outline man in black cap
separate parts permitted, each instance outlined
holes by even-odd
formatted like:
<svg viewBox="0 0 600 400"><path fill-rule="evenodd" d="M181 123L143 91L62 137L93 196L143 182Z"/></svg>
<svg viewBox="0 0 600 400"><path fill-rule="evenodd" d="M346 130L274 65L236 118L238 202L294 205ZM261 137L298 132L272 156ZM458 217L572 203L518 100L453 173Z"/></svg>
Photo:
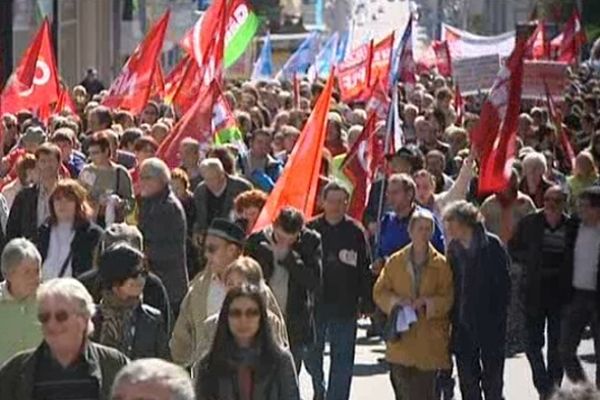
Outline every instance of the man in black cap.
<svg viewBox="0 0 600 400"><path fill-rule="evenodd" d="M181 304L180 313L175 324L172 337L170 342L171 354L173 361L183 366L189 366L197 361L191 356L195 354L197 333L203 328L204 320L209 316L219 311L226 294L226 290L222 277L227 267L239 257L241 256L244 244L245 233L242 228L226 219L216 218L212 222L207 232L204 253L207 260L207 266L203 273L198 275L191 283L188 291Z"/></svg>

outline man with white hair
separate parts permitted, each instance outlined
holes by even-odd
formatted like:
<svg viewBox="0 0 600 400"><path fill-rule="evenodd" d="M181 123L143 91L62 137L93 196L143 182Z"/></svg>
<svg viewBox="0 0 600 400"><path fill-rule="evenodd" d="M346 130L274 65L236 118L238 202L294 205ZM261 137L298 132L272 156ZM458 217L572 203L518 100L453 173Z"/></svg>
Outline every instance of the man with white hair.
<svg viewBox="0 0 600 400"><path fill-rule="evenodd" d="M215 158L207 158L200 163L200 170L204 181L198 185L194 193L194 200L196 208L196 218L194 222L194 230L196 238L196 242L201 246L203 244L207 229L215 218L229 218L232 212L235 198L241 193L252 189L250 183L244 179L229 175L225 171L223 165L219 159Z"/></svg>
<svg viewBox="0 0 600 400"><path fill-rule="evenodd" d="M179 306L187 291L188 279L186 260L186 240L187 224L184 210L180 202L170 187L171 174L167 165L161 160L157 158L149 158L142 163L140 169L140 195L139 228L143 235L145 253L148 259L150 270L159 276L166 287L173 314L176 318L179 311Z"/></svg>
<svg viewBox="0 0 600 400"><path fill-rule="evenodd" d="M112 400L136 400L141 399L164 400L195 400L196 398L192 382L188 374L183 368L163 360L154 358L140 359L129 364L120 371L113 386L112 395Z"/></svg>
<svg viewBox="0 0 600 400"><path fill-rule="evenodd" d="M545 157L542 153L533 151L527 154L524 158L522 163L523 169L523 177L519 189L523 193L529 196L533 201L536 207L540 208L544 207L544 197L546 190L552 186L552 182L549 182L545 177L547 170L547 161Z"/></svg>
<svg viewBox="0 0 600 400"><path fill-rule="evenodd" d="M2 321L2 339L0 343L0 365L16 353L35 346L41 341L41 335L37 326L35 299L35 294L41 280L41 255L33 243L24 238L18 238L10 241L3 250L1 260L1 268L5 281L0 282L0 321Z"/></svg>
<svg viewBox="0 0 600 400"><path fill-rule="evenodd" d="M110 399L110 391L116 374L129 360L117 350L91 342L88 338L94 329L91 318L95 310L94 304L91 296L80 282L72 278L56 278L43 283L37 293L38 316L43 337L42 343L36 348L17 354L0 368L0 398L15 400L84 398L106 400Z"/></svg>

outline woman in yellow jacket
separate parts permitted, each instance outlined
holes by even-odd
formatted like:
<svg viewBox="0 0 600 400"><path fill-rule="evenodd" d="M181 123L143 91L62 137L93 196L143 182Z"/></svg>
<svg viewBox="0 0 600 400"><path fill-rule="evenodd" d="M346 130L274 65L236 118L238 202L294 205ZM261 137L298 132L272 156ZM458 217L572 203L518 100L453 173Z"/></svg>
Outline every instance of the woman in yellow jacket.
<svg viewBox="0 0 600 400"><path fill-rule="evenodd" d="M415 210L411 217L408 228L412 243L391 256L387 261L374 287L374 301L389 317L402 307L415 309L417 319L407 331L400 333L387 343L386 358L390 366L391 379L397 399L408 400L435 400L435 382L436 370L449 369L451 365L449 349L450 329L449 315L453 302L453 279L451 270L444 256L429 243L434 231L434 216L427 210Z"/></svg>

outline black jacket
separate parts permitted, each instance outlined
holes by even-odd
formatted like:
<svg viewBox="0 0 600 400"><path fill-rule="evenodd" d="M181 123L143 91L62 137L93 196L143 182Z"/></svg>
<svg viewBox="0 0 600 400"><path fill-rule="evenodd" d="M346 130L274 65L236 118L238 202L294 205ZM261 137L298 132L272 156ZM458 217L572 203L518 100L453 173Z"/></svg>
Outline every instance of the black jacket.
<svg viewBox="0 0 600 400"><path fill-rule="evenodd" d="M159 310L165 321L165 327L167 332L171 332L171 309L166 289L159 277L150 272L147 277L143 293L144 303ZM86 288L91 295L95 303L99 303L102 296L102 288L100 279L97 268L89 271L77 277L77 278Z"/></svg>
<svg viewBox="0 0 600 400"><path fill-rule="evenodd" d="M323 254L323 286L322 295L316 307L330 317L356 317L360 299L364 307L370 308L372 296L372 275L369 268L371 261L369 245L364 230L357 221L347 216L338 224L332 225L327 222L324 216L320 216L308 223L307 227L316 231L321 235Z"/></svg>
<svg viewBox="0 0 600 400"><path fill-rule="evenodd" d="M46 345L42 344L35 349L27 350L16 355L4 364L0 370L0 399L21 400L29 400L33 399L36 367ZM99 391L99 400L109 400L112 385L119 370L128 363L127 357L117 350L91 342L87 342L83 355L90 366L90 375L98 381Z"/></svg>
<svg viewBox="0 0 600 400"><path fill-rule="evenodd" d="M39 185L23 188L16 196L11 208L6 228L6 236L7 242L14 238L23 237L35 241L37 240L38 229L37 220L37 206L39 191Z"/></svg>
<svg viewBox="0 0 600 400"><path fill-rule="evenodd" d="M541 302L542 283L543 241L546 222L543 211L538 211L524 217L519 223L515 232L508 245L510 254L513 260L524 265L524 275L523 280L525 299L525 308L527 313L531 315L535 315L539 312L542 305ZM567 228L573 224L572 220L568 215L563 214L563 222Z"/></svg>
<svg viewBox="0 0 600 400"><path fill-rule="evenodd" d="M103 233L102 228L92 222L87 222L80 226L76 227L74 237L71 243L71 248L72 256L71 260L72 270L72 276L76 277L92 269L94 264L94 257L96 253L97 247ZM51 227L48 223L44 223L38 230L36 245L44 261L47 257L51 233Z"/></svg>
<svg viewBox="0 0 600 400"><path fill-rule="evenodd" d="M312 343L315 338L315 302L319 295L322 285L322 249L320 235L312 230L304 228L292 249L282 263L284 267L288 269L289 275L287 309L285 311L288 334L291 344L305 344ZM265 279L268 283L274 272L274 259L272 251L268 247L269 240L265 230L253 234L247 239L245 253L258 261L262 268Z"/></svg>
<svg viewBox="0 0 600 400"><path fill-rule="evenodd" d="M510 291L510 280L509 275L510 259L503 245L498 237L486 231L481 223L474 231L472 249L465 250L459 242L453 240L449 245L447 251L447 259L453 271L455 287L455 300L452 313L453 334L454 344L461 343L462 333L483 343L503 345L505 338L507 311ZM466 254L474 251L474 256L470 257Z"/></svg>
<svg viewBox="0 0 600 400"><path fill-rule="evenodd" d="M130 323L125 325L122 334L122 344L121 351L128 357L133 360L141 358L153 358L170 359L170 352L168 346L168 336L165 327L165 320L159 310L146 304L140 304L134 311ZM102 332L103 315L100 307L92 319L95 327L92 339L98 342Z"/></svg>
<svg viewBox="0 0 600 400"><path fill-rule="evenodd" d="M261 400L300 400L298 381L293 360L291 354L287 351L282 350L278 356L277 360L271 365L259 367L253 374L253 392L252 399ZM218 397L214 398L207 395L202 383L206 381L205 375L207 372L207 358L204 358L200 363L196 385L197 400L236 400L240 398L237 371L233 368L229 373L223 374L218 380Z"/></svg>
<svg viewBox="0 0 600 400"><path fill-rule="evenodd" d="M573 284L574 264L574 259L575 247L578 233L581 223L580 219L573 219L567 227L566 238L566 245L564 265L560 281L561 282L560 299L562 305L568 304L571 300L574 290ZM597 308L600 307L600 273L597 273L597 283L596 298ZM600 256L599 261L598 270L600 271ZM594 249L598 252L600 249Z"/></svg>

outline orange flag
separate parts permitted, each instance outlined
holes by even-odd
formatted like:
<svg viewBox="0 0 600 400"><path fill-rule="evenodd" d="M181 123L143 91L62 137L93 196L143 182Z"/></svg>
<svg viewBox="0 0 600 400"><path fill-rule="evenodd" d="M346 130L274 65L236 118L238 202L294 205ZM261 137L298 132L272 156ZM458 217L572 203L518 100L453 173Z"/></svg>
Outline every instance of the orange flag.
<svg viewBox="0 0 600 400"><path fill-rule="evenodd" d="M121 108L129 110L134 114L139 114L145 106L149 98L154 81L154 76L158 58L161 52L168 23L170 14L168 9L163 16L153 25L143 42L136 48L128 60L120 73L111 86L107 95L103 101L103 105L112 108Z"/></svg>
<svg viewBox="0 0 600 400"><path fill-rule="evenodd" d="M332 70L325 88L321 94L297 142L281 175L269 196L253 228L253 232L259 231L273 222L282 207L291 206L303 212L305 218L310 218L313 214L322 160L324 144L326 135L327 119L331 98L335 73Z"/></svg>
<svg viewBox="0 0 600 400"><path fill-rule="evenodd" d="M19 65L9 79L1 95L1 101L3 105L3 112L15 113L26 108L37 113L39 109L49 110L50 104L57 101L59 94L58 76L51 39L49 22L46 18L24 55Z"/></svg>

